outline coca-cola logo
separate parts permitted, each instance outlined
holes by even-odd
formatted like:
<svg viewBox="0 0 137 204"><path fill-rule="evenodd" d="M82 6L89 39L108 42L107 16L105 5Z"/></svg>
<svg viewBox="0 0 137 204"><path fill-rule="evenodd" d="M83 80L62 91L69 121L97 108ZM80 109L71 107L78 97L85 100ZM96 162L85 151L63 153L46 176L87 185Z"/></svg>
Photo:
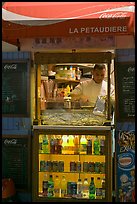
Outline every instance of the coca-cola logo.
<svg viewBox="0 0 137 204"><path fill-rule="evenodd" d="M98 17L101 18L125 18L127 16L127 12L118 12L113 14L111 13L103 13Z"/></svg>
<svg viewBox="0 0 137 204"><path fill-rule="evenodd" d="M17 68L17 64L9 64L11 65L7 64L5 66L4 64L4 69L7 70L16 70Z"/></svg>
<svg viewBox="0 0 137 204"><path fill-rule="evenodd" d="M13 145L17 144L17 139L5 139L4 142L4 144L8 144L12 145L13 143Z"/></svg>

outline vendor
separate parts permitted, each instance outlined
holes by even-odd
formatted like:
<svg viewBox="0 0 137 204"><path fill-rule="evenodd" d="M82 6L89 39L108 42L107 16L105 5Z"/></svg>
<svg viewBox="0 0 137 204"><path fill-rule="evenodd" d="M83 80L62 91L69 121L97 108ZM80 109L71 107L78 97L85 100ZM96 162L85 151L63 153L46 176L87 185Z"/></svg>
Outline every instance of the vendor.
<svg viewBox="0 0 137 204"><path fill-rule="evenodd" d="M84 81L80 82L71 93L72 100L79 100L82 102L80 103L86 104L86 103L91 106L94 107L98 96L106 96L107 94L107 83L104 79L104 78L106 74L106 68L104 64L96 64L94 67L92 75L92 78ZM114 101L114 87L115 86L111 85L111 89L110 94L112 101Z"/></svg>

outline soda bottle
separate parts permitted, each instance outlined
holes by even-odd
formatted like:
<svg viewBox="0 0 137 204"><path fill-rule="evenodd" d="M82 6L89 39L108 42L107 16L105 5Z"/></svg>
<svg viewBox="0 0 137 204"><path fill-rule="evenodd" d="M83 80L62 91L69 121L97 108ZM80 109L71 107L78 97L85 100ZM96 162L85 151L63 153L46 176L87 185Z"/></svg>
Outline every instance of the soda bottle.
<svg viewBox="0 0 137 204"><path fill-rule="evenodd" d="M91 177L91 181L89 187L89 198L93 200L94 199L95 199L96 194L96 190L94 181L94 177Z"/></svg>
<svg viewBox="0 0 137 204"><path fill-rule="evenodd" d="M79 136L77 135L75 135L74 140L74 154L79 154Z"/></svg>
<svg viewBox="0 0 137 204"><path fill-rule="evenodd" d="M87 154L90 155L92 154L92 140L91 139L89 140L88 138L87 143Z"/></svg>
<svg viewBox="0 0 137 204"><path fill-rule="evenodd" d="M47 135L43 135L43 139L42 148L44 153L49 153L50 152L49 143L48 136Z"/></svg>
<svg viewBox="0 0 137 204"><path fill-rule="evenodd" d="M51 154L55 154L55 139L53 135L50 139L50 152Z"/></svg>
<svg viewBox="0 0 137 204"><path fill-rule="evenodd" d="M86 178L84 179L83 188L83 198L89 198L89 186L88 179Z"/></svg>
<svg viewBox="0 0 137 204"><path fill-rule="evenodd" d="M69 135L68 138L68 149L70 154L74 154L74 136L73 135Z"/></svg>
<svg viewBox="0 0 137 204"><path fill-rule="evenodd" d="M99 155L100 153L100 143L97 135L94 141L94 153L95 155Z"/></svg>
<svg viewBox="0 0 137 204"><path fill-rule="evenodd" d="M43 153L42 145L43 143L43 135L40 134L39 137L39 153Z"/></svg>
<svg viewBox="0 0 137 204"><path fill-rule="evenodd" d="M68 136L67 135L63 135L62 138L62 154L67 154L68 152Z"/></svg>
<svg viewBox="0 0 137 204"><path fill-rule="evenodd" d="M54 184L52 175L50 175L48 183L48 197L53 197L54 195Z"/></svg>
<svg viewBox="0 0 137 204"><path fill-rule="evenodd" d="M104 155L105 153L105 141L101 136L100 141L100 155Z"/></svg>
<svg viewBox="0 0 137 204"><path fill-rule="evenodd" d="M105 188L105 178L103 178L102 181L102 199L106 198L105 197L106 192L104 191L106 191Z"/></svg>
<svg viewBox="0 0 137 204"><path fill-rule="evenodd" d="M65 197L67 192L67 183L66 178L63 174L61 182L61 197Z"/></svg>
<svg viewBox="0 0 137 204"><path fill-rule="evenodd" d="M77 197L82 197L83 195L83 188L82 181L79 177L77 184Z"/></svg>
<svg viewBox="0 0 137 204"><path fill-rule="evenodd" d="M86 135L82 135L80 141L80 154L86 154L87 152L87 140L85 136Z"/></svg>
<svg viewBox="0 0 137 204"><path fill-rule="evenodd" d="M102 199L102 185L100 177L97 177L96 190L96 199Z"/></svg>
<svg viewBox="0 0 137 204"><path fill-rule="evenodd" d="M43 194L44 196L48 196L48 178L47 174L44 174L44 179L42 184L43 188Z"/></svg>
<svg viewBox="0 0 137 204"><path fill-rule="evenodd" d="M56 197L60 197L60 180L58 176L59 175L56 175L54 185L54 196Z"/></svg>

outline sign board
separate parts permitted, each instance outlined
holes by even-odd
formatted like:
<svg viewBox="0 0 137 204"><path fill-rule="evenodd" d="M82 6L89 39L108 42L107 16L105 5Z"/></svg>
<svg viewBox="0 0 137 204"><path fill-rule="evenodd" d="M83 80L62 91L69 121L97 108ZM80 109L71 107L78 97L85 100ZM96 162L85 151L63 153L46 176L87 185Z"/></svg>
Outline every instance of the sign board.
<svg viewBox="0 0 137 204"><path fill-rule="evenodd" d="M116 117L118 122L127 121L134 121L135 119L135 63L133 62L116 62L115 66L116 72L115 76L116 86Z"/></svg>
<svg viewBox="0 0 137 204"><path fill-rule="evenodd" d="M3 62L2 65L2 114L20 115L25 116L28 114L28 107L27 103L28 95L28 63L25 61L15 61L11 62Z"/></svg>

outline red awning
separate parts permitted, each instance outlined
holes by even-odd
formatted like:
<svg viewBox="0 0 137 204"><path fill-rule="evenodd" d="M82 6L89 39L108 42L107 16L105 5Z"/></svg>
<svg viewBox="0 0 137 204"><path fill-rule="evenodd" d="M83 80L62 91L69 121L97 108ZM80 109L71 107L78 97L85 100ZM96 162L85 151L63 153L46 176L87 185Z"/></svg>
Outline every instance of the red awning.
<svg viewBox="0 0 137 204"><path fill-rule="evenodd" d="M134 34L134 20L135 2L5 2L2 8L2 40L16 45L17 39L24 38L51 37L65 36L69 36L98 35L103 34L107 35L112 34L116 35L127 34Z"/></svg>

